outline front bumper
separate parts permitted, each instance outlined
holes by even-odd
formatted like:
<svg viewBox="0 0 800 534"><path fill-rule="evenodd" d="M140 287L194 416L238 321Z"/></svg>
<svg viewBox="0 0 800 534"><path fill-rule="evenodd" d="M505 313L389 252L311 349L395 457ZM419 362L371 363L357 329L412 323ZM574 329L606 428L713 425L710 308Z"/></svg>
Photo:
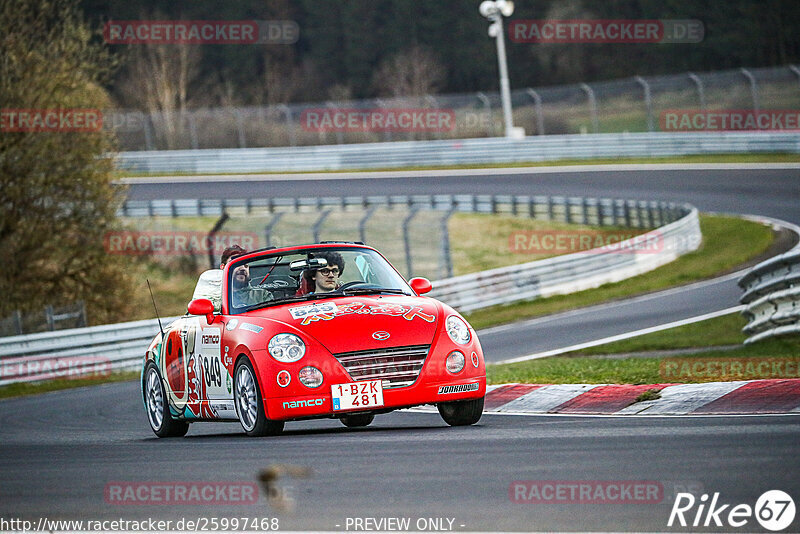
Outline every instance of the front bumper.
<svg viewBox="0 0 800 534"><path fill-rule="evenodd" d="M287 420L309 418L336 417L347 413L366 412L383 412L420 405L483 398L486 392L485 365L482 350L476 336L465 346L454 345L445 334L443 338L436 339L415 382L409 386L383 388L383 405L369 409L333 410L332 390L333 385L358 383L332 355L307 358L293 364L277 364L268 354L261 360L266 365L258 365L263 399L267 417L273 420ZM299 370L308 365L316 367L323 373L324 381L320 387L312 389L301 384L297 378ZM447 371L445 365L446 356L453 350L459 350L465 353L466 361L464 368L458 373L453 374ZM278 374L288 372L292 378L288 386L282 387L278 385Z"/></svg>
<svg viewBox="0 0 800 534"><path fill-rule="evenodd" d="M338 410L334 411L330 386L321 386L317 394L298 396L270 398L264 399L268 418L275 420L286 420L319 417L335 417L349 413L374 412L382 412L426 404L475 399L484 397L486 392L486 376L452 379L447 381L430 383L419 380L412 385L400 388L384 389L383 394L384 405L367 409ZM352 383L351 380L343 383Z"/></svg>

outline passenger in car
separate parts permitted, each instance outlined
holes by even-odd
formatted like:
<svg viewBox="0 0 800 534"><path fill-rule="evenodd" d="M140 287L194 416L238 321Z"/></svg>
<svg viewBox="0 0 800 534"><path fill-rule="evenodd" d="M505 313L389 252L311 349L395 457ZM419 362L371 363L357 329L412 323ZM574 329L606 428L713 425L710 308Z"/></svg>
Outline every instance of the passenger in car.
<svg viewBox="0 0 800 534"><path fill-rule="evenodd" d="M248 263L235 267L234 271L231 276L231 303L234 308L238 308L245 307L273 300L272 294L265 288L251 285L250 271Z"/></svg>
<svg viewBox="0 0 800 534"><path fill-rule="evenodd" d="M226 248L221 255L220 265L220 269L211 269L203 272L200 276L191 300L203 298L209 299L213 303L215 312L221 312L221 287L223 270L226 264L232 259L247 254L247 251L239 245L233 245Z"/></svg>

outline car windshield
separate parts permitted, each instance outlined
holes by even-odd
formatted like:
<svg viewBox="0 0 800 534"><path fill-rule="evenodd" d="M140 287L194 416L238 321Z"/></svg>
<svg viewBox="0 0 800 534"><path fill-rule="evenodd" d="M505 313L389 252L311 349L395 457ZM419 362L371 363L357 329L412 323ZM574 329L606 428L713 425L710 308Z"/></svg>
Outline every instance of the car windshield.
<svg viewBox="0 0 800 534"><path fill-rule="evenodd" d="M332 248L311 248L283 253L279 252L269 253L244 261L235 261L228 270L228 302L230 313L235 314L280 303L321 299L344 295L382 293L414 295L406 282L382 256L373 250L362 248Z"/></svg>

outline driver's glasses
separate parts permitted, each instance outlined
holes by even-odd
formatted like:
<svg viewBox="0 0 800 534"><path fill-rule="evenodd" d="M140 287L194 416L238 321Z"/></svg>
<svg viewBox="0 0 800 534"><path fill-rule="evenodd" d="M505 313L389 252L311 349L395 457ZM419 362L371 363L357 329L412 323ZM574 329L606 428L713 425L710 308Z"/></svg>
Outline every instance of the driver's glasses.
<svg viewBox="0 0 800 534"><path fill-rule="evenodd" d="M331 276L329 275L337 276L339 275L339 271L338 267L334 268L323 268L318 270L318 272L322 274L324 276Z"/></svg>

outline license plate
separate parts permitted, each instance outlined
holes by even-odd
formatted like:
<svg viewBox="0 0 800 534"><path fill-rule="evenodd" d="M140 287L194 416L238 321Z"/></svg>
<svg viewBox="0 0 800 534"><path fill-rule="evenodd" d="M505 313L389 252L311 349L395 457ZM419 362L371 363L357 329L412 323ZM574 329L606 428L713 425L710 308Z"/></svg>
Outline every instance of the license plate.
<svg viewBox="0 0 800 534"><path fill-rule="evenodd" d="M351 383L334 385L331 386L332 392L333 410L336 411L379 407L384 405L381 379Z"/></svg>

